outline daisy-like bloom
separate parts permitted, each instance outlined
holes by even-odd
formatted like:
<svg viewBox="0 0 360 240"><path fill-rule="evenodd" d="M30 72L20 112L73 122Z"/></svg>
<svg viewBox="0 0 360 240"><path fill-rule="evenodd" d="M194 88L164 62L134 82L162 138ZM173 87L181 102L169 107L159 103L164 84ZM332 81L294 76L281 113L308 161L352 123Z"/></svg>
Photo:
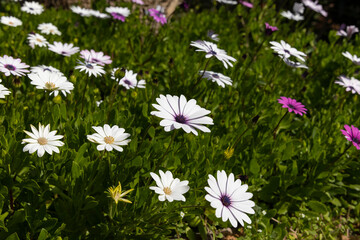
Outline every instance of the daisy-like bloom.
<svg viewBox="0 0 360 240"><path fill-rule="evenodd" d="M0 98L5 98L5 96L10 94L11 92L5 87L1 84L0 85ZM0 80L0 84L2 82L1 78Z"/></svg>
<svg viewBox="0 0 360 240"><path fill-rule="evenodd" d="M156 191L154 192L160 195L158 197L159 201L163 201L167 200L170 202L175 201L173 200L180 201L186 201L185 197L182 195L185 194L190 189L188 185L189 182L187 180L183 181L181 181L177 178L173 179L173 175L170 171L166 171L165 173L161 170L159 170L160 177L156 174L152 172L150 173L151 177L156 181L157 186L151 186L150 189Z"/></svg>
<svg viewBox="0 0 360 240"><path fill-rule="evenodd" d="M352 35L359 32L359 30L356 26L352 25L346 27L346 31L345 31L342 29L339 30L336 35L346 37L349 39L353 36Z"/></svg>
<svg viewBox="0 0 360 240"><path fill-rule="evenodd" d="M11 16L2 16L0 20L1 23L12 27L16 27L22 25L22 21L15 17Z"/></svg>
<svg viewBox="0 0 360 240"><path fill-rule="evenodd" d="M211 82L215 82L220 86L224 88L225 88L225 84L231 86L232 84L232 80L228 77L220 73L218 73L210 71L199 71L199 74L204 77L202 78L208 78L206 79L213 81Z"/></svg>
<svg viewBox="0 0 360 240"><path fill-rule="evenodd" d="M238 4L238 2L234 0L216 0L217 2L227 4L234 5Z"/></svg>
<svg viewBox="0 0 360 240"><path fill-rule="evenodd" d="M273 26L269 25L266 21L265 26L265 34L269 36L272 35L273 32L278 31L278 28L275 26Z"/></svg>
<svg viewBox="0 0 360 240"><path fill-rule="evenodd" d="M2 57L0 57L0 71L4 73L6 77L7 76L11 76L9 75L11 74L15 76L20 76L24 75L30 71L25 68L29 68L29 65L26 64L21 62L21 59L14 59L14 58L10 56L5 55Z"/></svg>
<svg viewBox="0 0 360 240"><path fill-rule="evenodd" d="M33 2L29 2L25 1L23 6L21 7L21 11L23 11L32 14L37 15L41 14L44 10L43 6L37 2L31 1Z"/></svg>
<svg viewBox="0 0 360 240"><path fill-rule="evenodd" d="M250 200L254 194L247 192L248 187L247 183L242 185L240 179L235 180L234 174L230 173L228 177L224 170L220 171L218 169L217 174L217 180L213 175L209 174L209 178L208 181L209 187L204 187L208 194L204 198L209 201L211 206L216 209L215 216L220 219L220 216L225 223L228 219L234 228L238 227L238 222L244 227L244 221L249 224L251 224L251 220L246 214L254 214L255 212L252 208L256 204Z"/></svg>
<svg viewBox="0 0 360 240"><path fill-rule="evenodd" d="M119 82L119 79L115 77L115 74L118 69L119 68L114 68L112 72L112 79L116 80L119 84L120 85L124 86L127 90L132 89L136 87L141 88L145 88L146 83L145 80L141 80L137 81L137 73L133 73L132 69L131 71L125 70L125 75Z"/></svg>
<svg viewBox="0 0 360 240"><path fill-rule="evenodd" d="M251 8L253 8L253 4L249 2L241 0L239 0L239 3L246 7Z"/></svg>
<svg viewBox="0 0 360 240"><path fill-rule="evenodd" d="M128 203L132 203L132 202L124 198L123 197L135 189L130 189L124 192L122 192L122 189L120 181L118 185L119 186L113 187L109 187L108 190L109 196L114 200L117 205L119 201L120 201Z"/></svg>
<svg viewBox="0 0 360 240"><path fill-rule="evenodd" d="M57 35L61 35L61 33L56 26L51 23L42 23L38 25L38 30L42 31L41 32L41 33L48 34Z"/></svg>
<svg viewBox="0 0 360 240"><path fill-rule="evenodd" d="M89 11L92 17L93 16L99 18L106 19L104 18L109 18L109 15L108 15L104 13L99 12L101 11L90 9Z"/></svg>
<svg viewBox="0 0 360 240"><path fill-rule="evenodd" d="M132 2L140 5L144 5L144 2L141 0L132 0Z"/></svg>
<svg viewBox="0 0 360 240"><path fill-rule="evenodd" d="M50 95L54 94L55 98L59 93L60 90L62 92L64 96L72 90L74 89L74 87L73 83L69 82L65 76L60 72L52 71L38 71L27 75L32 80L31 84L36 86L37 89L42 89L46 90L50 92Z"/></svg>
<svg viewBox="0 0 360 240"><path fill-rule="evenodd" d="M84 50L80 51L80 57L84 59L86 61L91 63L95 63L99 65L103 66L106 64L111 64L112 62L113 61L109 58L111 57L103 54L105 53L101 52L96 52L93 50Z"/></svg>
<svg viewBox="0 0 360 240"><path fill-rule="evenodd" d="M317 3L319 2L318 1L314 1L314 2L310 0L302 0L302 3L307 7L313 10L314 11L319 13L325 17L327 17L327 12L324 10L322 5Z"/></svg>
<svg viewBox="0 0 360 240"><path fill-rule="evenodd" d="M339 76L339 80L336 80L335 83L340 85L346 88L346 91L350 91L354 94L356 93L360 95L360 81L353 77L349 78L348 78L345 76Z"/></svg>
<svg viewBox="0 0 360 240"><path fill-rule="evenodd" d="M304 17L302 15L304 11L304 5L301 3L294 3L293 8L293 12L289 11L283 11L280 13L282 16L291 20L300 21L304 19Z"/></svg>
<svg viewBox="0 0 360 240"><path fill-rule="evenodd" d="M307 110L305 107L302 103L298 102L294 99L289 98L285 97L280 97L280 99L278 99L278 102L284 105L281 107L285 108L289 108L288 109L289 112L293 112L302 116L304 113L305 115Z"/></svg>
<svg viewBox="0 0 360 240"><path fill-rule="evenodd" d="M233 67L232 63L230 61L236 62L236 59L232 57L227 55L226 51L218 48L216 44L206 41L199 40L197 41L192 41L190 45L198 48L200 48L195 51L201 51L206 52L205 58L209 58L213 56L214 56L223 63L225 68L227 69L229 64L232 68Z"/></svg>
<svg viewBox="0 0 360 240"><path fill-rule="evenodd" d="M57 153L59 153L59 151L58 147L60 147L64 145L64 143L58 140L64 137L61 135L55 135L57 131L50 131L50 125L49 123L46 127L40 123L39 122L39 127L38 131L33 125L30 125L33 132L29 132L25 130L23 131L31 138L24 139L22 140L22 144L27 143L23 149L24 152L29 151L30 154L34 153L36 150L37 152L38 157L42 157L44 155L45 151L51 155L53 151Z"/></svg>
<svg viewBox="0 0 360 240"><path fill-rule="evenodd" d="M195 129L198 129L204 132L210 132L210 129L201 124L208 124L213 125L213 120L209 117L204 115L208 115L211 111L205 109L196 104L196 100L194 99L187 101L185 97L182 94L180 97L176 96L166 95L166 98L164 95L160 95L160 97L156 99L159 104L151 104L159 111L152 111L151 114L164 119L160 122L160 126L163 126L166 132L181 128L187 133L191 132L197 136L198 134Z"/></svg>
<svg viewBox="0 0 360 240"><path fill-rule="evenodd" d="M152 8L147 11L149 11L149 15L153 17L153 18L156 22L160 22L163 25L168 22L167 21L166 16L160 11L156 9Z"/></svg>
<svg viewBox="0 0 360 240"><path fill-rule="evenodd" d="M343 52L342 55L347 58L351 60L354 64L359 65L360 65L360 58L358 57L356 56L358 55L354 55L350 54L347 50L347 52Z"/></svg>
<svg viewBox="0 0 360 240"><path fill-rule="evenodd" d="M48 44L48 40L47 42L46 38L39 34L35 33L36 34L28 34L28 36L27 38L29 42L30 47L35 48L35 46L44 47L46 47Z"/></svg>
<svg viewBox="0 0 360 240"><path fill-rule="evenodd" d="M85 71L89 76L94 75L95 77L100 76L103 74L105 74L105 72L103 68L103 66L101 66L95 63L91 63L86 61L84 62L79 61L77 62L81 65L76 66L75 69L79 69L81 71L79 72Z"/></svg>
<svg viewBox="0 0 360 240"><path fill-rule="evenodd" d="M281 56L284 62L289 66L295 68L303 68L307 69L309 68L305 65L299 62L296 62L282 56Z"/></svg>
<svg viewBox="0 0 360 240"><path fill-rule="evenodd" d="M271 47L280 57L283 56L284 58L288 58L291 56L293 56L301 60L301 61L305 61L305 59L301 56L306 56L306 54L302 52L297 50L298 49L293 48L287 43L285 41L281 40L281 43L279 43L275 41L271 41L270 44L274 45Z"/></svg>
<svg viewBox="0 0 360 240"><path fill-rule="evenodd" d="M71 6L70 8L72 12L73 12L80 15L81 16L85 17L89 17L93 15L92 14L91 9L87 9L77 6Z"/></svg>
<svg viewBox="0 0 360 240"><path fill-rule="evenodd" d="M130 10L128 8L118 7L108 7L104 10L109 13L113 16L114 19L121 20L123 22L126 20L124 19L130 15Z"/></svg>
<svg viewBox="0 0 360 240"><path fill-rule="evenodd" d="M63 75L63 73L59 72L61 71L51 66L41 65L37 66L31 67L31 73L36 73L49 71L50 72L55 72L59 73Z"/></svg>
<svg viewBox="0 0 360 240"><path fill-rule="evenodd" d="M213 40L215 41L219 41L218 33L217 35L213 30L209 30L207 33L207 36Z"/></svg>
<svg viewBox="0 0 360 240"><path fill-rule="evenodd" d="M348 141L351 141L358 151L359 149L360 151L360 133L359 129L355 127L352 125L351 127L347 125L344 125L345 130L341 130L342 133Z"/></svg>
<svg viewBox="0 0 360 240"><path fill-rule="evenodd" d="M107 124L106 123L103 127L97 126L93 126L92 128L98 133L95 133L91 135L87 135L87 139L92 142L99 144L96 149L99 151L107 150L105 151L111 151L114 149L121 152L123 151L123 148L119 146L123 146L126 145L132 140L128 139L127 138L131 135L127 133L125 133L125 128L120 128L116 125L110 128L111 127Z"/></svg>
<svg viewBox="0 0 360 240"><path fill-rule="evenodd" d="M64 56L70 56L78 52L79 52L79 47L74 47L74 46L71 42L70 44L66 43L56 42L56 40L53 44L49 44L48 47L48 49L54 52Z"/></svg>

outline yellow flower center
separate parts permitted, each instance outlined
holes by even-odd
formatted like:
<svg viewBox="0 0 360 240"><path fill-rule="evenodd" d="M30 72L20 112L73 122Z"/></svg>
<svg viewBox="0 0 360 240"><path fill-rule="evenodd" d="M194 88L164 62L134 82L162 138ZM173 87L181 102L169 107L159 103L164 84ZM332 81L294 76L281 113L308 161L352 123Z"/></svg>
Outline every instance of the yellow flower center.
<svg viewBox="0 0 360 240"><path fill-rule="evenodd" d="M114 142L114 138L112 136L108 136L104 138L104 142L107 144L112 144Z"/></svg>
<svg viewBox="0 0 360 240"><path fill-rule="evenodd" d="M45 84L45 88L51 90L56 88L56 85L54 83L50 82L46 82Z"/></svg>
<svg viewBox="0 0 360 240"><path fill-rule="evenodd" d="M39 137L41 138L37 138L39 139L37 140L40 145L45 145L49 142L48 141L46 138L42 137Z"/></svg>
<svg viewBox="0 0 360 240"><path fill-rule="evenodd" d="M52 29L50 29L50 32L53 33L55 31Z"/></svg>
<svg viewBox="0 0 360 240"><path fill-rule="evenodd" d="M172 192L170 188L169 187L165 187L163 190L166 195L171 195Z"/></svg>
<svg viewBox="0 0 360 240"><path fill-rule="evenodd" d="M13 25L15 24L11 21L9 21L9 25Z"/></svg>
<svg viewBox="0 0 360 240"><path fill-rule="evenodd" d="M42 41L40 38L36 38L36 42L37 41L41 43Z"/></svg>

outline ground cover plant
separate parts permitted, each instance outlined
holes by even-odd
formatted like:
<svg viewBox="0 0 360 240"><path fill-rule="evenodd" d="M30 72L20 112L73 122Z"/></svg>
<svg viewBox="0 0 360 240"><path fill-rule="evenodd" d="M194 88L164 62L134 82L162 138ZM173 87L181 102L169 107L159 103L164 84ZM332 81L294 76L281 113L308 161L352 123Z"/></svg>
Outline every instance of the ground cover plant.
<svg viewBox="0 0 360 240"><path fill-rule="evenodd" d="M37 2L0 1L0 145L0 239L235 239L358 239L360 232L359 120L360 114L357 104L360 92L358 47L360 43L357 26L350 25L329 31L324 39L317 35L311 25L327 17L326 6L307 0L277 6L272 1L210 1L205 4L182 4L168 17L162 8L150 9L139 0L110 6L106 1L94 1L92 10L72 5L70 9L45 8Z"/></svg>

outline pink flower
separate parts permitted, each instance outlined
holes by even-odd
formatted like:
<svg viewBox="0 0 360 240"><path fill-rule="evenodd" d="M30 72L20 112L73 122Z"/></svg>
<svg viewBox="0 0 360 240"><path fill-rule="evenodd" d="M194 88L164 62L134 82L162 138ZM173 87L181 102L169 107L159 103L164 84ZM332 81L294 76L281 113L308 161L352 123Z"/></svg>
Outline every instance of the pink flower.
<svg viewBox="0 0 360 240"><path fill-rule="evenodd" d="M278 28L275 26L273 26L269 25L266 21L265 26L265 34L269 36L272 35L273 32L278 31Z"/></svg>
<svg viewBox="0 0 360 240"><path fill-rule="evenodd" d="M289 108L288 109L289 112L293 112L302 116L304 113L305 115L307 110L305 107L302 103L298 102L294 99L289 98L285 97L280 97L280 99L278 99L278 102L284 105L281 107L285 108Z"/></svg>
<svg viewBox="0 0 360 240"><path fill-rule="evenodd" d="M239 0L239 3L246 7L251 8L253 8L253 4L249 2L241 0Z"/></svg>
<svg viewBox="0 0 360 240"><path fill-rule="evenodd" d="M132 0L133 3L136 3L140 5L144 5L144 2L141 0Z"/></svg>
<svg viewBox="0 0 360 240"><path fill-rule="evenodd" d="M151 17L152 15L153 19L157 22L159 22L163 25L168 22L167 21L167 20L164 14L158 10L157 10L153 8L148 10Z"/></svg>
<svg viewBox="0 0 360 240"><path fill-rule="evenodd" d="M351 129L349 125L344 125L345 130L341 130L342 133L348 141L351 141L356 148L356 149L360 150L360 133L359 129L355 127L352 124Z"/></svg>

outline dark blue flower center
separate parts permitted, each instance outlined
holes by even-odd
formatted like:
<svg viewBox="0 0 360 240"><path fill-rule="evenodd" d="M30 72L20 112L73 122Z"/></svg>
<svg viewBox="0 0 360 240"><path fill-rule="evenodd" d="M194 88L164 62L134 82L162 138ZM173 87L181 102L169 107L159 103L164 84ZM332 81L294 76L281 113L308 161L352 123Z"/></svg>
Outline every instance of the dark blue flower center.
<svg viewBox="0 0 360 240"><path fill-rule="evenodd" d="M288 107L292 109L296 108L291 104L288 104Z"/></svg>
<svg viewBox="0 0 360 240"><path fill-rule="evenodd" d="M15 66L8 64L6 64L5 67L6 68L11 71L14 71L16 69Z"/></svg>
<svg viewBox="0 0 360 240"><path fill-rule="evenodd" d="M126 78L123 82L128 85L132 85L130 81L128 80Z"/></svg>
<svg viewBox="0 0 360 240"><path fill-rule="evenodd" d="M180 123L185 124L187 121L185 117L186 116L180 115L179 115L175 116L175 118L176 122Z"/></svg>
<svg viewBox="0 0 360 240"><path fill-rule="evenodd" d="M215 78L219 78L219 75L217 74L212 74L212 77Z"/></svg>
<svg viewBox="0 0 360 240"><path fill-rule="evenodd" d="M218 54L213 50L209 50L211 51L209 53L213 55L214 55Z"/></svg>
<svg viewBox="0 0 360 240"><path fill-rule="evenodd" d="M291 55L289 51L285 49L284 52L290 54Z"/></svg>
<svg viewBox="0 0 360 240"><path fill-rule="evenodd" d="M360 142L360 140L357 138L353 137L352 139L352 143L353 142L357 144L359 144Z"/></svg>
<svg viewBox="0 0 360 240"><path fill-rule="evenodd" d="M89 62L88 64L87 62L86 67L90 69L94 69L93 64L92 66Z"/></svg>
<svg viewBox="0 0 360 240"><path fill-rule="evenodd" d="M220 200L221 200L222 204L226 207L227 207L231 205L231 201L229 197L227 195L223 195Z"/></svg>

